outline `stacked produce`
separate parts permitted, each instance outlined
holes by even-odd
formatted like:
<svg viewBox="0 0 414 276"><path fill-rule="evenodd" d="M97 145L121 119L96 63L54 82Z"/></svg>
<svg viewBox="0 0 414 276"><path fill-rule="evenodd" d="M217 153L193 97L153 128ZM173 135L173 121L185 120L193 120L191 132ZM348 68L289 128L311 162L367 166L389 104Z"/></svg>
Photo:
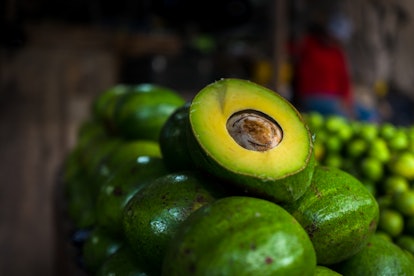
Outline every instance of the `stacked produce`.
<svg viewBox="0 0 414 276"><path fill-rule="evenodd" d="M338 128L339 119L331 124L332 132L325 131L325 141L321 138L329 120L314 114L302 115L286 100L275 92L246 80L234 79L221 79L201 89L190 102L186 102L177 91L153 84L129 85L117 85L97 96L92 107L92 117L80 127L77 144L66 159L64 178L68 214L74 228L73 241L78 247L82 268L91 275L354 275L384 275L388 271L409 275L414 273L414 257L392 239L377 231L386 219L383 210L398 210L405 220L404 232L409 230L408 204L396 204L410 188L397 193L398 185L392 185L374 194L372 189L367 189L369 179L372 187L380 180L358 169L341 157L341 153L357 132L346 121ZM390 150L386 157L389 163L386 170L396 174L403 169L396 160L401 157ZM337 141L327 143L328 138L339 136ZM408 186L412 176L404 175ZM359 154L361 159L369 154Z"/></svg>
<svg viewBox="0 0 414 276"><path fill-rule="evenodd" d="M310 113L305 115L306 120L315 135L315 154L319 164L339 168L350 173L360 180L371 192L376 198L380 206L380 218L377 231L385 234L398 245L414 254L414 126L396 126L387 122L381 123L354 121L338 116L329 116L325 117L317 113Z"/></svg>

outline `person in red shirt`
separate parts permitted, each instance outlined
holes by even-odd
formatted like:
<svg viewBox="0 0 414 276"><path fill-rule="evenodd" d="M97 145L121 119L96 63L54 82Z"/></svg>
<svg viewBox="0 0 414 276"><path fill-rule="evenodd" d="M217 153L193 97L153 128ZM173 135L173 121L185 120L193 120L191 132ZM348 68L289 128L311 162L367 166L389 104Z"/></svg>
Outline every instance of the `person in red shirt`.
<svg viewBox="0 0 414 276"><path fill-rule="evenodd" d="M351 86L351 81L346 56L339 40L331 34L328 27L323 24L313 24L295 49L294 54L294 76L295 80L294 85L294 91L298 106L303 112L316 111L324 115L329 115L334 114L349 117L353 117L353 94Z"/></svg>

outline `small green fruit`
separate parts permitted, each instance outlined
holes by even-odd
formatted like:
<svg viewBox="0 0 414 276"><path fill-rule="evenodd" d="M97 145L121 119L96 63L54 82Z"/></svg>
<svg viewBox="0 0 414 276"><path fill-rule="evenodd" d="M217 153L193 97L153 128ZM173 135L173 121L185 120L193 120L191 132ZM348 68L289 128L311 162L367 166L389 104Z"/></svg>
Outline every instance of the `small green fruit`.
<svg viewBox="0 0 414 276"><path fill-rule="evenodd" d="M400 235L404 229L404 219L402 215L402 214L392 209L382 209L380 213L380 217L378 225L378 229L386 233L390 236L394 238Z"/></svg>
<svg viewBox="0 0 414 276"><path fill-rule="evenodd" d="M414 216L414 190L409 189L405 191L397 194L394 194L393 199L393 205L396 210L405 216L410 217Z"/></svg>
<svg viewBox="0 0 414 276"><path fill-rule="evenodd" d="M390 167L391 171L395 174L400 175L408 179L409 180L414 180L414 153L406 151L401 153L395 157L395 159L391 161Z"/></svg>

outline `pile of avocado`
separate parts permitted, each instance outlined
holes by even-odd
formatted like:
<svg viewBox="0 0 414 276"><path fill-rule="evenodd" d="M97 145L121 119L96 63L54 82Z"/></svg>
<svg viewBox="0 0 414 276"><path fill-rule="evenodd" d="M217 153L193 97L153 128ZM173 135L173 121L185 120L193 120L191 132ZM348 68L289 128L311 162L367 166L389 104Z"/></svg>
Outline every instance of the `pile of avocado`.
<svg viewBox="0 0 414 276"><path fill-rule="evenodd" d="M63 177L67 214L73 226L73 242L79 253L79 264L89 275L359 275L414 275L414 256L377 230L381 219L380 204L375 196L357 176L339 167L322 164L317 135L310 127L309 117L302 114L288 101L276 92L247 80L237 79L221 79L203 88L188 102L175 90L154 84L117 85L98 95L92 105L90 118L82 124L78 132L77 142L66 158Z"/></svg>

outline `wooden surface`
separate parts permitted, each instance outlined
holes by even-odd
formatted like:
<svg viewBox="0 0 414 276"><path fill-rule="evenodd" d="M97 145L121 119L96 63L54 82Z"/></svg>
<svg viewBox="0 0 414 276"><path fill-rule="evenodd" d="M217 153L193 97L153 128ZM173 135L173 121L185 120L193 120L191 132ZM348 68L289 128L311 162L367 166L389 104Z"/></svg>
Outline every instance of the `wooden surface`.
<svg viewBox="0 0 414 276"><path fill-rule="evenodd" d="M10 52L2 49L0 59L0 178L1 182L0 201L0 275L16 276L35 275L56 275L57 266L64 265L58 262L59 253L56 239L54 194L58 171L66 154L75 142L78 124L89 114L89 104L94 95L117 82L117 59L113 52L95 43L86 48L71 44L69 40L59 43L54 38L53 43L47 43L47 35L41 43L29 43L18 51Z"/></svg>

